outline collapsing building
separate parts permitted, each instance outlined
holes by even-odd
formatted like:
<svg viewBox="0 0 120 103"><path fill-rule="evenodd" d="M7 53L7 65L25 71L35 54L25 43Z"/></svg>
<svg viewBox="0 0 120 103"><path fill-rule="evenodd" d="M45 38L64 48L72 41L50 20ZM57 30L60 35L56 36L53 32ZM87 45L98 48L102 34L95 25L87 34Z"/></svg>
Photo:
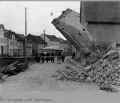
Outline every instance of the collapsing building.
<svg viewBox="0 0 120 103"><path fill-rule="evenodd" d="M65 10L67 11L63 11L63 14L58 18L54 19L52 23L53 23L58 30L68 39L71 43L72 44L77 48L79 48L77 49L81 48L86 45L87 46L89 45L92 40L92 38L89 33L86 29L86 28L81 25L80 22L80 15L76 12L75 12L70 9ZM81 42L85 41L86 39L86 43L84 44Z"/></svg>
<svg viewBox="0 0 120 103"><path fill-rule="evenodd" d="M92 40L92 38L86 28L80 24L80 17L79 13L75 12L70 9L65 10L67 11L63 11L62 15L59 17L53 20L52 22L57 29L65 36L63 37L66 37L71 44L78 50L76 51L80 51L86 53L84 52L88 53L90 51L89 48L91 44ZM76 54L79 55L79 53Z"/></svg>
<svg viewBox="0 0 120 103"><path fill-rule="evenodd" d="M77 50L77 54L78 54L74 60L69 60L69 65L67 65L66 69L58 71L58 79L62 79L76 81L90 81L96 84L102 89L107 89L112 87L112 85L118 85L120 82L119 83L120 77L120 64L119 66L120 60L118 51L113 49L111 44L112 44L111 42L107 41L102 41L98 42L87 30L80 22L80 15L76 12L70 9L65 10L67 11L63 11L62 15L52 21L53 25L64 35L68 41L72 43L70 44L75 46Z"/></svg>
<svg viewBox="0 0 120 103"><path fill-rule="evenodd" d="M91 35L83 25L81 25L80 20L80 14L70 9L65 10L67 11L63 11L62 15L52 21L52 22L57 29L66 37L73 46L77 49L76 58L80 60L83 60L81 61L86 63L86 59L85 62L84 59L86 56L88 59L88 61L91 57L93 61L91 62L96 61L97 58L96 54L100 54L103 55L105 53L109 46L107 46L111 44L110 43L106 43L100 44L94 43L95 41ZM92 49L93 45L105 45L104 49L106 50L99 51L101 52L99 53L97 51L97 50Z"/></svg>

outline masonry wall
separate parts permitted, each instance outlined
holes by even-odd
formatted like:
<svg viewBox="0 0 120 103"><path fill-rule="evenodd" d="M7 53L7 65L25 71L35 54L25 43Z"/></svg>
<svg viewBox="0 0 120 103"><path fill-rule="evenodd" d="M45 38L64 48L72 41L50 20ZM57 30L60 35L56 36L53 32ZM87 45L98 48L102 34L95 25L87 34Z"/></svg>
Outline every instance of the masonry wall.
<svg viewBox="0 0 120 103"><path fill-rule="evenodd" d="M120 24L88 24L87 27L88 30L95 39L99 41L115 41L120 42Z"/></svg>

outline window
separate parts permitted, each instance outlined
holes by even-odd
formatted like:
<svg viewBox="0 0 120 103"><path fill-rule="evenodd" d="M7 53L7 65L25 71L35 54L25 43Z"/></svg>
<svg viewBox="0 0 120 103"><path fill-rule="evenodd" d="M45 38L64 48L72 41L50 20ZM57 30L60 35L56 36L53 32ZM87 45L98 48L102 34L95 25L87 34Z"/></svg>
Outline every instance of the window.
<svg viewBox="0 0 120 103"><path fill-rule="evenodd" d="M116 43L116 47L119 48L120 48L120 43Z"/></svg>

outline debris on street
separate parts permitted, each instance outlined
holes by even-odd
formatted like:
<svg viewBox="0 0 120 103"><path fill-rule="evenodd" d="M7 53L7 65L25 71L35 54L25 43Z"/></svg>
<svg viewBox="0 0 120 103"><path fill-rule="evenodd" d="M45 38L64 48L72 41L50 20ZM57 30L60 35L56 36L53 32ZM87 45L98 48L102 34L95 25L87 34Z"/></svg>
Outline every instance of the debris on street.
<svg viewBox="0 0 120 103"><path fill-rule="evenodd" d="M26 70L28 68L28 64L23 61L15 61L9 64L10 65L5 66L1 69L1 73L0 78L3 79L5 77L15 75L21 72Z"/></svg>
<svg viewBox="0 0 120 103"><path fill-rule="evenodd" d="M101 90L106 90L113 91L109 88L112 88L114 84L115 85L120 85L120 81L119 83L120 77L120 58L118 50L115 50L111 42L106 42L100 41L102 42L95 41L85 27L80 24L79 19L79 14L70 9L67 9L67 10L63 12L61 16L57 18L52 21L53 24L74 46L77 50L77 54L76 58L72 59L70 57L67 61L66 68L57 71L56 78L62 80L68 80L81 82L85 82L87 81L95 83L96 85L100 87Z"/></svg>
<svg viewBox="0 0 120 103"><path fill-rule="evenodd" d="M95 63L85 67L80 65L79 64L79 63L69 58L66 62L67 62L66 66L65 68L61 70L57 70L56 75L55 74L56 79L63 80L67 80L81 82L92 82L94 83L101 88L112 88L113 85L119 86L120 84L120 58L112 60L111 61L112 57L111 59L112 53L107 59L103 59L103 58L99 60Z"/></svg>

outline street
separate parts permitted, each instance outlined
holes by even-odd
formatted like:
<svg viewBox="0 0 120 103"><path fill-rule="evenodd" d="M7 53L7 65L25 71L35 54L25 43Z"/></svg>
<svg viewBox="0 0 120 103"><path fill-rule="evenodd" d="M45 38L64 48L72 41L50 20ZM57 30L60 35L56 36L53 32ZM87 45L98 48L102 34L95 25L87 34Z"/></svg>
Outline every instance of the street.
<svg viewBox="0 0 120 103"><path fill-rule="evenodd" d="M2 85L4 89L2 89L8 92L19 91L37 91L45 89L45 90L50 89L48 90L55 89L55 87L57 83L51 76L56 70L58 68L62 67L62 65L58 64L46 64L48 63L42 64L39 63L37 64L38 63L31 65L27 71L23 72L20 73L20 74L12 76L6 79L7 80L3 83L2 84ZM56 83L55 85L53 84Z"/></svg>
<svg viewBox="0 0 120 103"><path fill-rule="evenodd" d="M112 103L119 99L119 97L118 93L108 93L104 91L100 91L96 86L92 84L78 83L72 82L60 81L54 80L56 79L52 77L52 73L53 75L57 69L65 68L64 67L64 62L63 64L59 64L55 63L54 64L50 63L46 63L42 64L38 63L34 63L36 64L31 64L28 70L17 75L7 78L5 82L3 83L1 83L0 88L1 93L0 94L0 103L6 103L11 100L11 101L20 100L16 103L21 103L20 101L21 97L23 101L21 102L33 103L33 101L34 100L35 103L47 103L77 103L77 101L82 101L85 103L94 103L98 102L96 103L103 101L101 102L107 101L106 102ZM30 99L34 99L32 100ZM11 103L13 103L12 101ZM17 97L17 100L16 99Z"/></svg>

